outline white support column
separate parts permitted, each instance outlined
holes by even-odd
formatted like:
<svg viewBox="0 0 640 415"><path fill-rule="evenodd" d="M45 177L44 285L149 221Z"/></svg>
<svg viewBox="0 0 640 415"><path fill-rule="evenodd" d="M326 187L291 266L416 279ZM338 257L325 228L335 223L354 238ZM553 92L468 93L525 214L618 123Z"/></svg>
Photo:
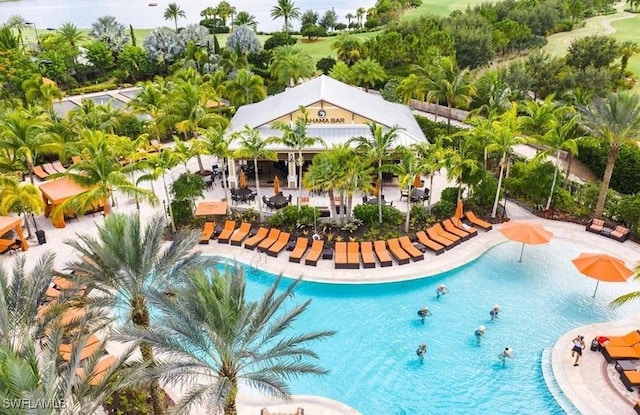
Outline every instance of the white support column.
<svg viewBox="0 0 640 415"><path fill-rule="evenodd" d="M296 157L295 153L288 153L288 175L287 180L289 188L297 188L297 172Z"/></svg>
<svg viewBox="0 0 640 415"><path fill-rule="evenodd" d="M228 165L228 170L229 174L228 179L230 189L231 188L236 188L238 183L238 178L236 172L236 164L234 159L229 157L227 161Z"/></svg>

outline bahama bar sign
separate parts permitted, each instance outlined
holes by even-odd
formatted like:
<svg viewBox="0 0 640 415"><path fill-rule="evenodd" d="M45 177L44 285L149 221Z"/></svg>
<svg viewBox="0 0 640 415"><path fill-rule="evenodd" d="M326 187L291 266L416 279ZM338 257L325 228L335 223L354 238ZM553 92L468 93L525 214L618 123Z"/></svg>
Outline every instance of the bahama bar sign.
<svg viewBox="0 0 640 415"><path fill-rule="evenodd" d="M345 122L345 118L333 118L329 117L319 118L310 118L312 117L308 118L308 122L312 124L344 124Z"/></svg>

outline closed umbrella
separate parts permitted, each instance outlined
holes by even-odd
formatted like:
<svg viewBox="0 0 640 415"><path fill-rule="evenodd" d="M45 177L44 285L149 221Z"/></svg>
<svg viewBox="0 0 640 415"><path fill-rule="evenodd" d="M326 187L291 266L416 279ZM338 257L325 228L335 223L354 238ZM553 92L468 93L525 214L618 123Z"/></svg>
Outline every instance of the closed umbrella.
<svg viewBox="0 0 640 415"><path fill-rule="evenodd" d="M375 181L374 195L376 198L380 197L380 181L378 180Z"/></svg>
<svg viewBox="0 0 640 415"><path fill-rule="evenodd" d="M589 277L597 280L596 286L593 295L595 297L598 287L600 281L613 282L625 282L633 273L632 269L627 268L623 260L604 254L582 253L578 257L572 260L579 272Z"/></svg>
<svg viewBox="0 0 640 415"><path fill-rule="evenodd" d="M239 188L246 188L247 186L246 180L246 176L243 170L241 170L239 174L239 178L238 183Z"/></svg>
<svg viewBox="0 0 640 415"><path fill-rule="evenodd" d="M522 247L519 262L521 262L525 244L532 245L544 244L548 243L553 235L553 233L548 231L541 225L524 222L508 222L500 227L500 232L510 240L522 243Z"/></svg>
<svg viewBox="0 0 640 415"><path fill-rule="evenodd" d="M280 193L280 187L279 178L276 176L274 180L274 194L277 195Z"/></svg>
<svg viewBox="0 0 640 415"><path fill-rule="evenodd" d="M463 202L461 198L460 200L458 200L454 216L459 219L462 219L463 215Z"/></svg>
<svg viewBox="0 0 640 415"><path fill-rule="evenodd" d="M413 185L414 188L418 188L422 187L422 181L420 175L416 175L414 178Z"/></svg>

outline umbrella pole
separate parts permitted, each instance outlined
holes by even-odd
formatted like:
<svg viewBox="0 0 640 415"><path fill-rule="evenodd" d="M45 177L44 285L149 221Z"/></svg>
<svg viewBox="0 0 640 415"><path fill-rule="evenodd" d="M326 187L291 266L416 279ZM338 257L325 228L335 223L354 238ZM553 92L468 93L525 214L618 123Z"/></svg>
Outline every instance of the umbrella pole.
<svg viewBox="0 0 640 415"><path fill-rule="evenodd" d="M596 286L594 292L592 296L592 298L596 298L595 297L599 284L599 280L597 280Z"/></svg>
<svg viewBox="0 0 640 415"><path fill-rule="evenodd" d="M520 259L519 257L519 262L522 262L523 252L525 244L523 243L521 248Z"/></svg>

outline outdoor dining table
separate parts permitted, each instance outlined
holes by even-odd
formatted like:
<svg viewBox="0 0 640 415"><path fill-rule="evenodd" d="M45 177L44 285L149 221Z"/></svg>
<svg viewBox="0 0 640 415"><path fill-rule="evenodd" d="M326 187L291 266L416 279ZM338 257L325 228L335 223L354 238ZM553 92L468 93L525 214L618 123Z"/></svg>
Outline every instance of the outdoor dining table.
<svg viewBox="0 0 640 415"><path fill-rule="evenodd" d="M249 196L255 192L251 189L247 187L243 187L245 188L237 188L233 189L232 193L241 197L245 197Z"/></svg>
<svg viewBox="0 0 640 415"><path fill-rule="evenodd" d="M367 200L367 204L376 205L378 204L378 199L376 198L368 198ZM382 200L382 204L384 205L388 204L383 198Z"/></svg>
<svg viewBox="0 0 640 415"><path fill-rule="evenodd" d="M412 189L411 194L411 201L415 202L416 201L424 201L428 199L429 192L424 190L418 189Z"/></svg>
<svg viewBox="0 0 640 415"><path fill-rule="evenodd" d="M271 197L267 200L276 208L280 208L288 205L289 201L289 199L283 195L276 195Z"/></svg>

